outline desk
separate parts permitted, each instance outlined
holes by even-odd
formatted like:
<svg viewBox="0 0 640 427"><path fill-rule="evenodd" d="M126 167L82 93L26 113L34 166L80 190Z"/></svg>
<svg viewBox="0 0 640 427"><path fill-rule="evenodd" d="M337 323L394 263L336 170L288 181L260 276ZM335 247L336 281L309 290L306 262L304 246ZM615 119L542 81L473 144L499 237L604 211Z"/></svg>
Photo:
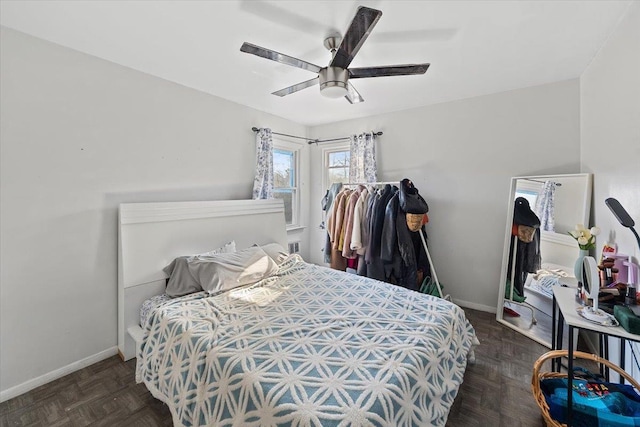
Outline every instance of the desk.
<svg viewBox="0 0 640 427"><path fill-rule="evenodd" d="M568 326L568 367L567 426L571 427L572 407L573 364L574 340L573 334L574 328L587 330L595 332L606 342L608 336L620 338L621 342L620 359L619 367L624 369L625 349L625 340L640 342L640 335L631 334L626 331L620 326L612 327L602 326L587 320L582 317L577 313L576 308L580 306L575 297L576 290L572 288L553 286L552 334L552 350L562 349L562 337L565 321ZM552 371L560 372L560 359L556 361L552 360ZM605 354L600 356L608 360L608 344L605 344Z"/></svg>

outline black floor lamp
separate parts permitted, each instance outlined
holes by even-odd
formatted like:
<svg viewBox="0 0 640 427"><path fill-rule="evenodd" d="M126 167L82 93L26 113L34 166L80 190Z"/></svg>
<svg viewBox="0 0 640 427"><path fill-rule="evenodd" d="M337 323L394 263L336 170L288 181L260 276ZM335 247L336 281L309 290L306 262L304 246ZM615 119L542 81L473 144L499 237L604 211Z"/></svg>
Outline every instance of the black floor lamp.
<svg viewBox="0 0 640 427"><path fill-rule="evenodd" d="M635 236L640 249L640 237L634 228L635 222L624 208L617 199L613 198L606 198L605 203L609 208L620 223L625 227L629 228Z"/></svg>

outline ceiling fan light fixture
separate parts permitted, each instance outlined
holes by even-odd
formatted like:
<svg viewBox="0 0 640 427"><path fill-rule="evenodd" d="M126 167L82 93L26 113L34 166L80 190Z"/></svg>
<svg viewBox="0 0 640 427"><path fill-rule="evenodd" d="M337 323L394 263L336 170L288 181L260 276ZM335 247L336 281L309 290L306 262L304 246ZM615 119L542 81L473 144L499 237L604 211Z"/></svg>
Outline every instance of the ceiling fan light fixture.
<svg viewBox="0 0 640 427"><path fill-rule="evenodd" d="M320 88L321 94L326 97L335 99L336 98L340 98L345 96L349 93L345 83L340 82L328 82Z"/></svg>
<svg viewBox="0 0 640 427"><path fill-rule="evenodd" d="M319 75L320 91L323 96L330 98L340 98L346 96L348 93L347 85L349 74L347 70L337 67L326 67L320 70Z"/></svg>

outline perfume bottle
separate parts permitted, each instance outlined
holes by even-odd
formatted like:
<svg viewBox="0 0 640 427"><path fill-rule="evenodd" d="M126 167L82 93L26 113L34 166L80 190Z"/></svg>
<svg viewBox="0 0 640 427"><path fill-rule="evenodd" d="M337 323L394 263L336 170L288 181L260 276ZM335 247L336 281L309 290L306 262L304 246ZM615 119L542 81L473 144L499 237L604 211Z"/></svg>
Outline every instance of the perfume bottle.
<svg viewBox="0 0 640 427"><path fill-rule="evenodd" d="M576 302L583 306L585 305L585 299L584 290L581 282L579 282L577 287L576 290Z"/></svg>
<svg viewBox="0 0 640 427"><path fill-rule="evenodd" d="M636 288L632 285L627 286L627 291L625 299L625 304L628 305L635 305L636 303Z"/></svg>

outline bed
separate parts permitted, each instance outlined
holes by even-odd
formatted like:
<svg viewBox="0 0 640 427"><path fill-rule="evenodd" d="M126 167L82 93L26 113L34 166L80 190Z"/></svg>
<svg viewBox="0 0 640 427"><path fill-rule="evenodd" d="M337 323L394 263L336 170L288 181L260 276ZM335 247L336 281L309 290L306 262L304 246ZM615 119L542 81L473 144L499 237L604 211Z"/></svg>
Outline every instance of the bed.
<svg viewBox="0 0 640 427"><path fill-rule="evenodd" d="M213 293L200 292L173 299L159 299L140 325L139 309L143 301L162 293L166 277L161 269L177 256L205 251L211 246L233 239L240 248L274 242L287 246L282 201L237 201L231 202L203 202L198 205L151 204L122 205L120 212L122 314L122 330L122 357L137 355L136 380L144 383L154 396L169 405L175 425L257 426L282 425L309 426L444 426L477 338L463 311L450 302L377 281L309 264L296 254L283 258L273 273L256 282Z"/></svg>

